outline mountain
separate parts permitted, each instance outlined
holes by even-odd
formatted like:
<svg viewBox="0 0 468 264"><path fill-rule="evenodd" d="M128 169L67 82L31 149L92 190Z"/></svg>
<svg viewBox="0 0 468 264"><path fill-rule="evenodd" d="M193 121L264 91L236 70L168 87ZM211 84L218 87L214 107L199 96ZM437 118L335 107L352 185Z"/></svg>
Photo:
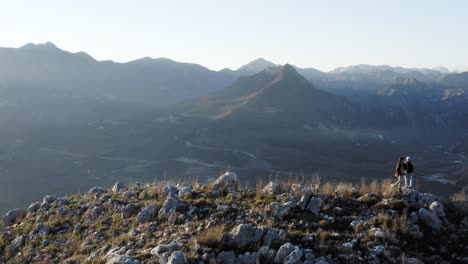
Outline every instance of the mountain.
<svg viewBox="0 0 468 264"><path fill-rule="evenodd" d="M300 74L296 70L293 66L287 64L283 66L271 67L256 74L251 76L241 77L232 85L210 96L204 97L193 102L186 102L182 103L185 116L196 115L203 115L215 120L220 119L228 119L259 118L258 122L262 122L272 117L277 118L281 116L286 116L292 121L298 121L303 118L317 122L330 122L333 115L336 122L348 120L345 116L348 112L349 103L345 99L320 90L316 88Z"/></svg>
<svg viewBox="0 0 468 264"><path fill-rule="evenodd" d="M260 72L270 67L272 67L279 66L275 64L262 58L257 58L249 63L240 67L235 71L238 75L242 76L246 76L255 74Z"/></svg>
<svg viewBox="0 0 468 264"><path fill-rule="evenodd" d="M72 53L60 49L49 42L44 44L28 44L20 48L0 48L0 85L24 90L22 94L28 94L30 89L43 92L45 97L47 92L61 95L63 100L70 100L71 97L86 100L98 100L110 102L129 104L138 104L148 107L159 107L193 97L204 95L228 85L234 81L235 76L222 72L212 71L200 65L188 63L182 63L163 58L158 59L144 58L126 63L117 63L110 61L97 61L84 52Z"/></svg>

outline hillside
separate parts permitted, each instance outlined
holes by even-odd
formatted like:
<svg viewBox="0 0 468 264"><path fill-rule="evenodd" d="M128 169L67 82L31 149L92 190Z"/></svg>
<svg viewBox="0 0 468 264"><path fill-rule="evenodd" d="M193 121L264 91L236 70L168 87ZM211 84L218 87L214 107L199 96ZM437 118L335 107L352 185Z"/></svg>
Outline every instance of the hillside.
<svg viewBox="0 0 468 264"><path fill-rule="evenodd" d="M15 209L5 214L0 232L0 261L7 263L166 263L172 264L199 263L380 263L467 263L466 250L468 246L467 187L450 200L442 200L432 194L409 190L400 193L386 181L363 182L359 185L320 183L320 178L315 177L305 181L286 181L258 182L256 187L238 188L242 184L235 173L227 172L213 182L202 186L197 181L173 183L165 181L148 184L137 183L129 187L116 183L111 190L95 186L86 193L59 197L48 195L40 202L32 203L28 209Z"/></svg>

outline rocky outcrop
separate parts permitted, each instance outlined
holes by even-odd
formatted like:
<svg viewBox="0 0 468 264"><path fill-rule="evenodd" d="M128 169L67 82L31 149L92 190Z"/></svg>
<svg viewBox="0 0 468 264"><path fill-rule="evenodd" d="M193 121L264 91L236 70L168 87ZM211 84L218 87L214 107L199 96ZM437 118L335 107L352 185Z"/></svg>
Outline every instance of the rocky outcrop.
<svg viewBox="0 0 468 264"><path fill-rule="evenodd" d="M171 263L175 264L212 263L254 264L259 263L303 264L320 263L432 263L463 263L468 217L456 210L455 204L442 203L436 196L411 190L387 196L381 193L357 193L342 190L326 194L310 188L310 184L294 184L283 193L284 185L273 182L255 192L250 189L237 189L237 176L228 172L216 180L216 184L194 185L161 182L153 184L137 184L127 187L117 183L109 190L94 186L87 194L63 197L47 196L40 202L32 203L27 210L15 209L6 214L0 227L0 263L130 263Z"/></svg>

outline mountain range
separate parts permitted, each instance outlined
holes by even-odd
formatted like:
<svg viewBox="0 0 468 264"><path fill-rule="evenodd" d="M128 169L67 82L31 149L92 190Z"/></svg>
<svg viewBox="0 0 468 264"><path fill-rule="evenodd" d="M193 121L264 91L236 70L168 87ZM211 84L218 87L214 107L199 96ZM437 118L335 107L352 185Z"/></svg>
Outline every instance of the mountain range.
<svg viewBox="0 0 468 264"><path fill-rule="evenodd" d="M84 52L72 53L59 49L53 43L28 44L20 48L0 48L0 126L5 129L0 130L0 211L36 198L51 190L56 194L85 190L94 185L105 185L117 181L135 181L163 174L175 177L198 176L203 180L228 167L246 178L290 174L309 175L319 173L323 178L357 180L363 177L384 177L392 174L395 159L402 154L414 156L423 186L439 191L455 187L447 183L442 189L438 180L453 177L458 182L467 182L468 124L468 73L450 73L444 68L429 69L363 65L338 68L327 73L313 68L301 68L290 64L278 65L263 59L257 59L235 70L226 69L214 71L197 64L176 62L166 58L143 58L125 63L96 60ZM26 181L30 183L27 197L19 196L15 187Z"/></svg>

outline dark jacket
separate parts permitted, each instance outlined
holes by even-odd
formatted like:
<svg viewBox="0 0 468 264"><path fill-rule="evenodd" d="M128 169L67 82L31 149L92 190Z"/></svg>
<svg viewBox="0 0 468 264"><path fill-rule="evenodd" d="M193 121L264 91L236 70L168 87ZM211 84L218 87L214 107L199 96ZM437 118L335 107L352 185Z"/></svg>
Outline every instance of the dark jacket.
<svg viewBox="0 0 468 264"><path fill-rule="evenodd" d="M405 165L404 168L405 172L409 173L413 173L414 169L413 165L409 160L408 162L403 165Z"/></svg>

